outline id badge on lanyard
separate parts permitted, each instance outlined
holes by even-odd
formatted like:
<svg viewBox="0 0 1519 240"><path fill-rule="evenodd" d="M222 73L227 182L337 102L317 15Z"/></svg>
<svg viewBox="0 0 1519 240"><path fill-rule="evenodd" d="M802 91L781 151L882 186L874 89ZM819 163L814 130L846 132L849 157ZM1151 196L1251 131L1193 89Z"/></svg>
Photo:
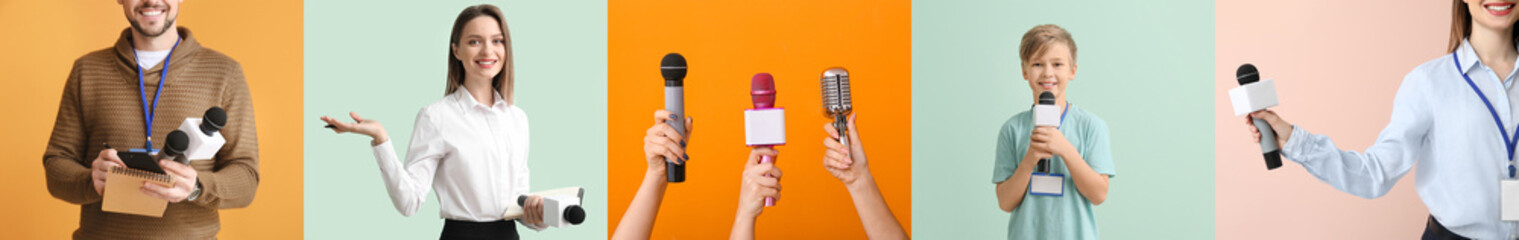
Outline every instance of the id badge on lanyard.
<svg viewBox="0 0 1519 240"><path fill-rule="evenodd" d="M1484 103L1491 114L1500 134L1503 138L1507 158L1505 159L1509 164L1507 171L1507 178L1500 182L1500 219L1503 221L1519 221L1519 180L1515 180L1515 173L1516 169L1514 164L1515 150L1517 140L1512 138L1519 138L1519 127L1516 127L1516 133L1511 135L1506 132L1500 117L1491 103L1475 84L1473 80L1466 74L1462 71L1459 58L1456 54L1452 54L1453 59L1457 72L1462 74L1465 81Z"/></svg>

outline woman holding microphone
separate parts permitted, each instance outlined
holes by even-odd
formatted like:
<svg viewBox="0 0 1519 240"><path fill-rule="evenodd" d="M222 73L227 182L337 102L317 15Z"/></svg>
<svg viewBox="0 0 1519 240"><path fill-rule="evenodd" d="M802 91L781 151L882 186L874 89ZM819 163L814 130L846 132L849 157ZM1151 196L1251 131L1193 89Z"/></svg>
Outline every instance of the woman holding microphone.
<svg viewBox="0 0 1519 240"><path fill-rule="evenodd" d="M1519 239L1514 222L1500 220L1500 210L1514 211L1518 204L1500 204L1501 182L1512 181L1514 176L1515 139L1519 133L1519 85L1514 82L1519 53L1516 48L1514 25L1519 16L1514 10L1515 0L1454 0L1449 54L1422 64L1406 75L1394 99L1391 119L1374 144L1363 153L1338 149L1332 140L1292 124L1273 111L1267 110L1252 113L1249 117L1266 120L1277 135L1284 157L1301 165L1317 178L1342 191L1366 198L1375 198L1385 195L1397 181L1417 164L1421 171L1416 180L1416 189L1431 213L1422 239ZM1248 124L1255 137L1258 142L1261 134L1253 125Z"/></svg>
<svg viewBox="0 0 1519 240"><path fill-rule="evenodd" d="M444 225L440 239L518 239L515 221L502 219L508 207L515 205L517 196L528 193L529 179L527 164L528 130L527 116L513 101L513 66L509 32L501 11L495 6L482 4L465 8L454 22L449 40L448 69L445 97L423 108L418 114L405 161L398 161L391 141L380 122L350 113L355 122L350 123L326 116L322 117L336 133L352 132L372 137L371 145L393 204L402 215L410 216L418 210L430 191L436 189ZM530 196L524 205L524 225L535 230L542 230L542 197Z"/></svg>

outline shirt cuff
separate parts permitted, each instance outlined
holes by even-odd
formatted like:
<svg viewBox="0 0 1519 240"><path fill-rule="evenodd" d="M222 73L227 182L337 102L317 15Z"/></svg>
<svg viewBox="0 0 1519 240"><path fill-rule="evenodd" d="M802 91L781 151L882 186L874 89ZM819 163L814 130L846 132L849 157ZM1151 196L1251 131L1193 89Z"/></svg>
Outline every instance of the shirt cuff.
<svg viewBox="0 0 1519 240"><path fill-rule="evenodd" d="M1284 157L1291 161L1301 163L1307 158L1301 157L1307 152L1311 151L1311 140L1308 138L1312 138L1311 133L1309 133L1301 127L1293 124L1293 129L1290 136L1291 136L1281 148L1281 152Z"/></svg>

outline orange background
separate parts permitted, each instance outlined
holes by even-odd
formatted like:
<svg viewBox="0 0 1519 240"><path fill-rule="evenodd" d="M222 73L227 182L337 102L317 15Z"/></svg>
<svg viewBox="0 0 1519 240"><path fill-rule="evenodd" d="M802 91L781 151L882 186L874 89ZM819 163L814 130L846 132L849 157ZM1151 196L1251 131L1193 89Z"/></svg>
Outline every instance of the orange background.
<svg viewBox="0 0 1519 240"><path fill-rule="evenodd" d="M0 30L5 36L0 43L0 73L4 74L4 87L0 87L0 98L6 116L0 120L0 145L9 158L0 168L0 185L5 210L0 218L0 232L12 239L65 239L78 227L79 207L54 198L47 192L41 158L51 131L61 93L73 60L89 52L112 46L122 30L128 26L121 7L113 1L2 1L0 8ZM178 26L188 27L203 45L231 56L242 64L254 100L260 151L260 186L255 200L249 208L221 210L221 239L300 239L302 232L302 132L298 127L302 112L302 2L282 0L277 1L186 1L181 4Z"/></svg>
<svg viewBox="0 0 1519 240"><path fill-rule="evenodd" d="M664 106L663 81L657 67L663 55L672 51L684 54L691 68L685 83L686 111L695 121L688 152L691 157L685 182L669 184L653 231L655 239L718 239L728 237L735 215L741 173L749 151L743 140L743 111L752 107L748 93L751 76L760 72L770 72L776 79L778 106L787 108L787 145L779 147L778 165L784 170L782 201L761 213L756 226L758 239L865 239L864 231L844 185L822 168L824 124L832 122L821 111L819 76L828 67L841 66L850 70L855 112L872 171L892 211L905 228L911 229L910 1L613 1L609 3L608 30L608 130L609 232L616 229L647 168L642 151L644 131L652 125L652 112Z"/></svg>

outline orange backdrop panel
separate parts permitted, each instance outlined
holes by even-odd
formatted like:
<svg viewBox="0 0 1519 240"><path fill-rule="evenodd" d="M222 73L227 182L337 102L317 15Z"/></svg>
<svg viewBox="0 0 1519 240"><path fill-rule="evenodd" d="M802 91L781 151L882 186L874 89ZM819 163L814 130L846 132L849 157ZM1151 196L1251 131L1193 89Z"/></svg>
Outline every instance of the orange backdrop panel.
<svg viewBox="0 0 1519 240"><path fill-rule="evenodd" d="M4 87L0 87L0 103L4 103L5 117L0 118L0 149L8 156L0 169L0 202L6 210L0 210L0 229L9 239L66 239L78 225L79 207L54 198L47 192L41 159L55 119L61 92L73 60L89 52L113 46L121 30L128 26L121 7L113 1L2 1L0 7L0 31L6 36L0 39L0 73L4 74ZM302 232L302 133L298 127L302 111L302 1L279 0L275 1L184 1L177 24L190 28L202 44L231 56L242 64L254 100L260 151L261 183L255 200L249 208L221 211L221 237L229 239L300 239Z"/></svg>
<svg viewBox="0 0 1519 240"><path fill-rule="evenodd" d="M911 228L910 1L613 1L609 3L608 155L610 232L616 229L646 170L641 141L655 110L664 108L663 81L657 67L663 55L675 51L684 54L691 68L685 82L686 112L695 119L688 152L691 157L685 183L669 184L654 230L654 239L718 239L727 237L736 212L741 173L749 151L743 140L743 111L752 107L749 95L751 76L766 71L775 77L778 94L777 105L786 109L787 145L779 147L778 165L784 171L782 199L777 206L765 209L756 226L759 239L862 239L866 237L851 199L843 185L822 167L824 124L831 122L821 111L819 76L826 67L841 66L850 70L855 112L871 167L890 208L904 227Z"/></svg>

